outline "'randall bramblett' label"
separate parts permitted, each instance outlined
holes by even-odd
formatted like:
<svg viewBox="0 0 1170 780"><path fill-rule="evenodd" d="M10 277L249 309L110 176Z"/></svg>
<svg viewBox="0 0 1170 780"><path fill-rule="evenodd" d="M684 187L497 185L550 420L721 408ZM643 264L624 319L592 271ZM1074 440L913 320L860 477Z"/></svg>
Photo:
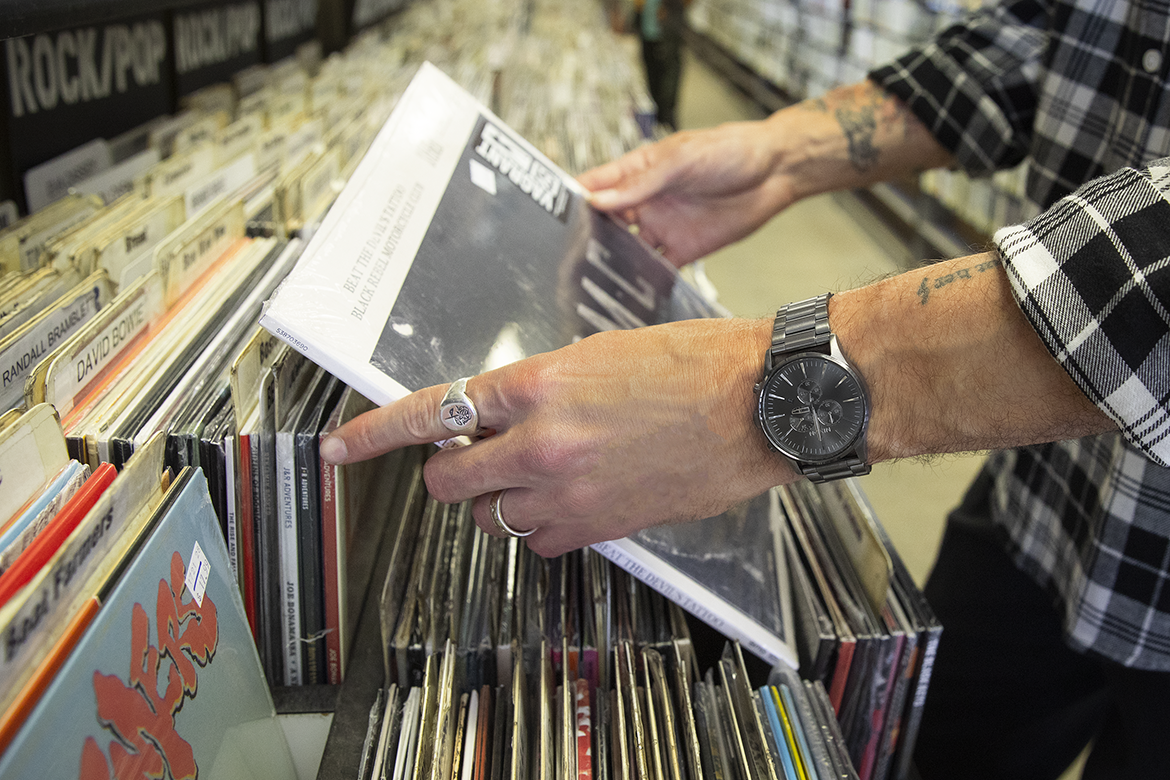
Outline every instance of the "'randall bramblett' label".
<svg viewBox="0 0 1170 780"><path fill-rule="evenodd" d="M66 303L59 306L36 325L10 343L0 354L0 404L7 408L14 408L20 405L23 399L25 380L33 367L75 333L109 302L110 292L108 283L104 277L99 277Z"/></svg>

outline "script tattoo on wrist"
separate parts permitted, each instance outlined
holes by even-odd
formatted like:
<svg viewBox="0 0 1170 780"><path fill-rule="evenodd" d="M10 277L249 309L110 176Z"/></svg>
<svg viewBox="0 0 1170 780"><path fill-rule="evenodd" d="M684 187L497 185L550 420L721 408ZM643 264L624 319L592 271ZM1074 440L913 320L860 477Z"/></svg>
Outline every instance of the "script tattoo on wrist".
<svg viewBox="0 0 1170 780"><path fill-rule="evenodd" d="M935 277L925 276L916 291L920 299L920 304L925 306L930 298L932 290L940 289L950 284L973 278L975 274L980 274L999 266L1001 261L997 258L993 258L980 263L953 271L947 274Z"/></svg>

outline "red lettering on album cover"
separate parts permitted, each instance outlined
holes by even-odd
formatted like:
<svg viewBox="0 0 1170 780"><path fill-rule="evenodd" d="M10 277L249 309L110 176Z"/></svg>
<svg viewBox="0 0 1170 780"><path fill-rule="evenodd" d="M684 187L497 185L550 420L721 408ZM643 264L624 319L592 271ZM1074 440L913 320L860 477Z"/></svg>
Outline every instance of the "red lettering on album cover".
<svg viewBox="0 0 1170 780"><path fill-rule="evenodd" d="M217 610L212 600L205 595L202 608L192 599L182 602L185 569L181 555L175 551L171 561L170 583L160 579L156 607L157 647L149 643L150 621L140 603L133 606L131 625L131 654L128 681L96 671L93 677L99 722L115 736L109 747L109 762L94 738L88 737L83 747L79 777L84 779L120 780L171 777L177 780L192 780L199 774L191 745L177 733L175 719L186 699L196 696L198 667L206 666L214 655L218 640ZM159 693L161 667L168 658L165 688Z"/></svg>

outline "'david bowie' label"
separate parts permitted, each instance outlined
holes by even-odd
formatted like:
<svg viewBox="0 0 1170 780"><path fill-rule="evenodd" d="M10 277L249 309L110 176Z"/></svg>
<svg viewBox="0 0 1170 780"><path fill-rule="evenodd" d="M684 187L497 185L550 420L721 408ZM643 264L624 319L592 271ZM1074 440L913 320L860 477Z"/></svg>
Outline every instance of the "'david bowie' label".
<svg viewBox="0 0 1170 780"><path fill-rule="evenodd" d="M87 323L109 299L108 285L103 280L78 295L71 301L47 317L0 353L0 403L9 409L19 406L23 398L25 379L36 364L55 349Z"/></svg>
<svg viewBox="0 0 1170 780"><path fill-rule="evenodd" d="M73 408L88 387L106 368L117 363L117 358L146 331L162 311L163 299L157 282L153 278L137 294L113 311L100 331L66 355L56 361L46 382L46 401L53 403L62 415Z"/></svg>

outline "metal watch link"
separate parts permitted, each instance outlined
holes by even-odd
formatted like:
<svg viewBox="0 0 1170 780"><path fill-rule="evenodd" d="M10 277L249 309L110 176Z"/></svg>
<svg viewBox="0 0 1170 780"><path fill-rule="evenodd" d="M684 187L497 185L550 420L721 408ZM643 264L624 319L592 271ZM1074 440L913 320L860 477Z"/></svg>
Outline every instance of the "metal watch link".
<svg viewBox="0 0 1170 780"><path fill-rule="evenodd" d="M777 312L771 345L765 354L763 378L756 386L756 420L772 449L789 459L797 469L814 483L867 474L872 469L866 462L865 438L870 412L868 393L860 375L844 356L829 325L828 310L830 293L786 305Z"/></svg>

